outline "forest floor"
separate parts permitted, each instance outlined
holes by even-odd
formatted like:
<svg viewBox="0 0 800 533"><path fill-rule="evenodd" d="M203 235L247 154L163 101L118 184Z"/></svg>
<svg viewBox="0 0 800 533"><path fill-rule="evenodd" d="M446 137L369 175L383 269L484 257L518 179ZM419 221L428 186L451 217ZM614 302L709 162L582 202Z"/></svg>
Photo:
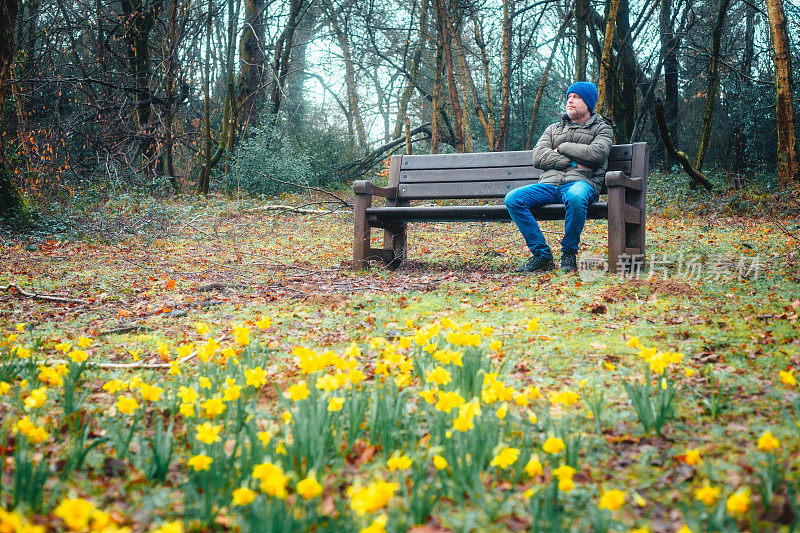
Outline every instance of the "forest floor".
<svg viewBox="0 0 800 533"><path fill-rule="evenodd" d="M0 258L0 447L4 456L0 497L0 524L25 523L75 530L130 527L134 531L195 529L298 530L476 531L541 529L762 530L797 527L800 489L800 336L800 275L796 218L741 215L728 206L690 195L671 197L652 189L647 226L648 267L636 276L511 273L526 258L521 238L512 224L414 224L409 227L409 262L399 270L351 271L353 219L348 209L310 215L276 211L258 200L119 198L73 213L73 222L60 233L4 236ZM583 235L584 252L606 255L606 223L590 220ZM287 194L273 204L309 205L323 198ZM564 222L542 224L556 252Z"/></svg>

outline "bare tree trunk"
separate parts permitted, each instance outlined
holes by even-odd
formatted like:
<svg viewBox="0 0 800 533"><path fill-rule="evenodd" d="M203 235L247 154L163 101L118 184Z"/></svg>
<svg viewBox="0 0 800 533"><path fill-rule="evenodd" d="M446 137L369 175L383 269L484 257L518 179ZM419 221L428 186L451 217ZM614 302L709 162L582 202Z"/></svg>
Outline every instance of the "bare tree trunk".
<svg viewBox="0 0 800 533"><path fill-rule="evenodd" d="M602 114L607 113L606 104L608 97L608 87L610 84L610 79L613 75L611 67L611 58L613 41L617 15L620 3L620 0L608 0L608 5L607 14L605 22L606 23L598 81L599 96L595 108L595 112Z"/></svg>
<svg viewBox="0 0 800 533"><path fill-rule="evenodd" d="M755 21L755 9L749 4L745 4L746 16L746 25L744 43L745 49L742 62L742 72L745 77L749 78L751 75L754 51Z"/></svg>
<svg viewBox="0 0 800 533"><path fill-rule="evenodd" d="M4 127L2 123L5 98L8 89L7 82L12 77L15 48L15 38L14 34L18 10L17 0L0 0L0 217L7 219L17 218L24 222L30 220L30 211L19 190L15 184L11 172L6 163L3 142Z"/></svg>
<svg viewBox="0 0 800 533"><path fill-rule="evenodd" d="M505 148L505 142L509 119L510 111L510 104L509 100L510 88L511 39L512 27L512 22L510 14L513 10L513 0L504 0L503 5L503 15L501 59L501 104L500 119L493 149L498 152Z"/></svg>
<svg viewBox="0 0 800 533"><path fill-rule="evenodd" d="M349 115L352 120L358 140L359 148L363 150L367 147L367 140L365 131L359 108L359 102L355 77L355 70L351 52L347 36L339 23L338 16L329 0L325 0L325 5L327 9L330 22L340 48L342 51L345 68L345 80L347 89L348 99Z"/></svg>
<svg viewBox="0 0 800 533"><path fill-rule="evenodd" d="M691 179L690 183L692 188L696 188L697 183L702 184L707 191L712 190L712 185L699 170L693 168L688 158L685 153L676 149L673 145L667 128L663 105L660 100L656 100L654 106L659 131L666 149L675 160L677 160L687 174Z"/></svg>
<svg viewBox="0 0 800 533"><path fill-rule="evenodd" d="M431 141L431 153L436 154L439 150L440 137L439 112L441 96L441 92L444 49L444 42L442 28L438 15L438 0L437 0L437 47L435 65L434 84L432 98Z"/></svg>
<svg viewBox="0 0 800 533"><path fill-rule="evenodd" d="M273 124L277 124L279 112L283 99L283 93L290 66L290 61L294 35L299 21L304 0L290 0L290 9L287 24L282 33L276 48L275 60L273 66L272 104Z"/></svg>
<svg viewBox="0 0 800 533"><path fill-rule="evenodd" d="M152 172L155 167L156 146L152 121L152 99L149 93L150 71L149 46L150 35L163 0L157 0L145 6L145 0L122 0L121 4L125 20L125 40L129 65L137 88L136 97L136 123L143 136L142 140L141 153L148 172Z"/></svg>
<svg viewBox="0 0 800 533"><path fill-rule="evenodd" d="M237 83L237 102L236 109L242 109L237 121L241 124L249 124L257 122L257 116L261 109L265 95L264 87L266 62L265 49L266 51L265 36L264 13L267 0L245 0L244 26L239 42L239 73Z"/></svg>
<svg viewBox="0 0 800 533"><path fill-rule="evenodd" d="M575 22L576 42L575 81L579 81L586 80L586 73L588 60L587 45L588 4L586 0L576 0L575 7L576 18Z"/></svg>
<svg viewBox="0 0 800 533"><path fill-rule="evenodd" d="M396 122L392 138L396 139L400 137L403 131L405 121L407 117L407 111L408 103L413 93L419 72L419 67L427 36L427 19L429 0L422 0L419 15L420 19L419 24L419 37L416 43L412 57L410 69L410 78L400 98Z"/></svg>
<svg viewBox="0 0 800 533"><path fill-rule="evenodd" d="M678 86L679 80L679 67L677 49L678 40L675 31L675 25L672 0L661 0L659 23L661 44L661 52L664 57L664 95L665 99L664 106L667 122L667 126L671 137L676 144L680 144L680 139L678 135L680 123ZM665 149L664 165L668 169L672 164L672 159Z"/></svg>
<svg viewBox="0 0 800 533"><path fill-rule="evenodd" d="M169 45L166 70L167 70L166 89L165 124L165 134L166 168L172 187L176 192L180 190L180 185L177 179L174 167L173 152L173 128L174 124L173 115L173 103L175 79L174 64L174 56L176 52L177 10L177 6L178 0L172 0L170 5L169 26Z"/></svg>
<svg viewBox="0 0 800 533"><path fill-rule="evenodd" d="M212 26L212 0L208 0L206 23L206 42L205 61L203 86L204 96L204 145L205 161L200 173L200 179L198 185L198 192L204 195L208 195L210 186L211 156L210 110L210 94L209 96L210 74L211 40Z"/></svg>
<svg viewBox="0 0 800 533"><path fill-rule="evenodd" d="M712 32L712 43L711 62L708 77L708 84L706 92L706 102L702 133L698 151L694 166L698 171L702 171L703 162L709 145L714 108L719 84L718 77L722 27L724 19L730 0L723 0Z"/></svg>
<svg viewBox="0 0 800 533"><path fill-rule="evenodd" d="M769 19L770 31L774 54L776 97L776 112L778 141L777 152L777 167L779 179L786 184L791 180L800 181L800 164L798 160L796 131L794 121L793 98L793 86L790 49L785 14L782 0L766 0L767 11Z"/></svg>
<svg viewBox="0 0 800 533"><path fill-rule="evenodd" d="M490 68L491 63L487 51L487 47L477 15L473 12L471 18L473 22L474 30L475 42L481 53L481 58L483 77L486 96L486 114L482 108L476 110L477 114L486 135L487 143L491 148L495 143L495 125ZM473 104L476 108L480 107L478 102L477 91L473 86ZM459 53L463 56L463 50L459 48Z"/></svg>
<svg viewBox="0 0 800 533"><path fill-rule="evenodd" d="M450 105L453 113L453 117L455 138L453 140L453 145L457 153L465 153L463 126L463 112L459 100L454 71L451 43L451 36L448 30L449 24L449 15L445 4L445 0L437 0L437 24L442 35L442 39L445 65L445 70L447 74Z"/></svg>
<svg viewBox="0 0 800 533"><path fill-rule="evenodd" d="M529 123L526 145L526 150L532 149L534 142L534 129L536 118L537 118L543 94L549 73L551 67L558 49L559 44L564 35L572 17L570 12L559 28L555 38L550 56L542 75L535 99L533 109Z"/></svg>
<svg viewBox="0 0 800 533"><path fill-rule="evenodd" d="M638 63L632 45L633 37L629 19L630 9L628 0L621 0L616 19L617 35L619 40L618 53L618 75L619 90L614 92L614 120L616 124L615 142L622 144L628 142L634 127L636 108L637 74Z"/></svg>
<svg viewBox="0 0 800 533"><path fill-rule="evenodd" d="M476 87L464 53L460 34L458 38L453 40L459 60L462 84L461 84L464 91L464 108L468 109L470 104L468 96L471 96L471 105L477 116L484 132L484 135L490 148L494 145L494 122L492 117L490 122L480 104ZM471 151L471 143L468 135L465 140L467 144L468 151ZM491 99L491 92L487 96ZM488 78L488 69L486 72Z"/></svg>

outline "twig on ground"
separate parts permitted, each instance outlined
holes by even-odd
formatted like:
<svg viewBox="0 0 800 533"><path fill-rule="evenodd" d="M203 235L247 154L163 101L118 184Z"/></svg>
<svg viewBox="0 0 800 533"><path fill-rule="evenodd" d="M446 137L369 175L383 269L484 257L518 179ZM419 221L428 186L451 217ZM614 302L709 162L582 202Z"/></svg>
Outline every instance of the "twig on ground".
<svg viewBox="0 0 800 533"><path fill-rule="evenodd" d="M312 209L307 209L285 205L270 205L266 206L262 206L253 208L248 211L287 211L300 214L335 214L336 210Z"/></svg>
<svg viewBox="0 0 800 533"><path fill-rule="evenodd" d="M11 292L15 291L23 298L40 300L61 303L88 304L86 300L72 298L54 295L43 294L35 292L28 292L22 289L19 285L12 283L4 286L0 286L0 292L10 291Z"/></svg>
<svg viewBox="0 0 800 533"><path fill-rule="evenodd" d="M311 186L296 183L282 180L275 178L259 172L258 174L263 177L267 178L269 180L288 185L290 185L309 190L311 190L330 196L334 198L344 206L350 208L354 207L342 198L335 194L323 189Z"/></svg>

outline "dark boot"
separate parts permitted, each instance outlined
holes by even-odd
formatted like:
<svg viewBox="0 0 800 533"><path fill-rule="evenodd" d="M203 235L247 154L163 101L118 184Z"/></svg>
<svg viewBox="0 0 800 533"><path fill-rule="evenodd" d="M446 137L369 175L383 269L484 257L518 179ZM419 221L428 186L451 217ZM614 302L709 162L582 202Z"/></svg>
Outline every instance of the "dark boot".
<svg viewBox="0 0 800 533"><path fill-rule="evenodd" d="M555 268L553 257L549 255L543 255L541 256L533 256L528 259L525 265L515 270L515 272L523 273L530 272L542 272L554 270Z"/></svg>
<svg viewBox="0 0 800 533"><path fill-rule="evenodd" d="M563 253L561 259L561 270L566 273L573 272L577 272L577 254Z"/></svg>

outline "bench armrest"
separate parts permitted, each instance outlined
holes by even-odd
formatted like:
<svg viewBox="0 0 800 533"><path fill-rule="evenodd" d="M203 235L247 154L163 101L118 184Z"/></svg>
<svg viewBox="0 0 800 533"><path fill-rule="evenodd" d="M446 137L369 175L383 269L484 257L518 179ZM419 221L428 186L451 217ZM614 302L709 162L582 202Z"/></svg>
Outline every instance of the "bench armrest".
<svg viewBox="0 0 800 533"><path fill-rule="evenodd" d="M607 188L622 187L631 189L642 190L642 178L632 178L623 172L621 171L608 171L605 176L605 183Z"/></svg>
<svg viewBox="0 0 800 533"><path fill-rule="evenodd" d="M358 180L353 182L353 192L356 194L365 194L373 196L377 196L389 199L393 199L397 197L397 187L380 187L367 180Z"/></svg>

